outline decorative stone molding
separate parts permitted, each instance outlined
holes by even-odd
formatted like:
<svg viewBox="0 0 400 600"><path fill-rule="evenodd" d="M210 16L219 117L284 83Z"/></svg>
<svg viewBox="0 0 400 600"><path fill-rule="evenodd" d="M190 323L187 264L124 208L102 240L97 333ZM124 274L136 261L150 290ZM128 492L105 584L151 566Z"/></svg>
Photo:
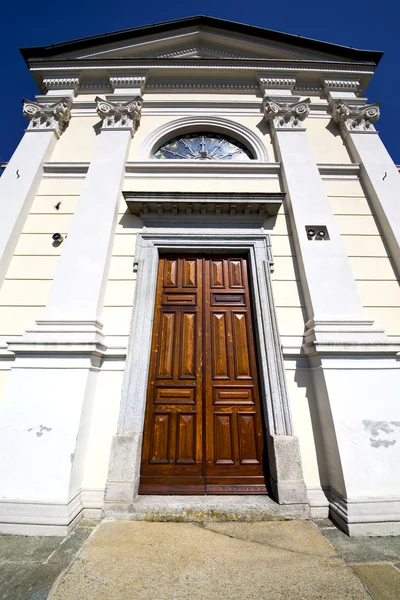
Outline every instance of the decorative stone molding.
<svg viewBox="0 0 400 600"><path fill-rule="evenodd" d="M131 214L141 217L145 226L166 226L177 225L184 226L196 223L219 225L223 222L228 225L238 221L244 226L262 226L266 218L277 215L285 195L281 193L222 193L214 194L198 192L193 193L181 192L123 192L124 197Z"/></svg>
<svg viewBox="0 0 400 600"><path fill-rule="evenodd" d="M67 126L71 116L71 98L64 98L54 103L38 103L23 99L23 115L30 120L28 130L45 131L54 130L57 136L61 135Z"/></svg>
<svg viewBox="0 0 400 600"><path fill-rule="evenodd" d="M272 77L274 76L269 77L259 76L259 82L260 88L265 95L267 95L269 90L273 89L274 90L278 89L281 90L288 90L292 91L296 83L296 77Z"/></svg>
<svg viewBox="0 0 400 600"><path fill-rule="evenodd" d="M256 161L263 162L269 162L267 151L262 139L251 130L240 123L239 122L212 115L201 115L195 116L182 117L172 121L168 121L152 131L150 135L145 139L139 151L137 159L142 160L152 159L155 151L166 141L180 134L196 130L201 131L216 131L220 133L225 133L243 143L252 153L255 159L252 163Z"/></svg>
<svg viewBox="0 0 400 600"><path fill-rule="evenodd" d="M332 118L339 126L342 136L346 137L350 132L377 133L373 123L379 119L380 115L379 102L365 106L347 104L341 100L333 103L333 107Z"/></svg>
<svg viewBox="0 0 400 600"><path fill-rule="evenodd" d="M324 79L324 89L330 92L335 91L341 91L354 92L355 94L359 93L360 89L361 83L359 78L353 78L349 79Z"/></svg>
<svg viewBox="0 0 400 600"><path fill-rule="evenodd" d="M310 98L303 101L292 104L290 103L278 103L270 97L265 97L263 103L264 113L265 119L273 125L275 129L296 129L301 128L302 122L309 114L311 101Z"/></svg>
<svg viewBox="0 0 400 600"><path fill-rule="evenodd" d="M75 93L77 92L80 82L80 77L66 77L64 78L60 77L57 78L45 78L43 81L43 87L46 91L57 90L71 90Z"/></svg>
<svg viewBox="0 0 400 600"><path fill-rule="evenodd" d="M158 58L166 58L179 57L188 55L192 55L193 58L206 58L210 55L214 57L233 58L248 58L247 56L235 53L229 52L225 50L218 48L209 46L201 45L196 45L198 46L187 47L168 52L169 53L161 53L155 54L151 57Z"/></svg>
<svg viewBox="0 0 400 600"><path fill-rule="evenodd" d="M227 82L219 81L215 82L207 81L209 82L199 81L152 81L147 86L147 88L154 89L191 89L195 90L206 89L220 89L225 91L244 92L254 92L258 91L258 86L250 82Z"/></svg>
<svg viewBox="0 0 400 600"><path fill-rule="evenodd" d="M141 114L143 100L139 95L132 99L125 103L121 102L111 102L104 100L99 97L94 98L97 104L96 108L97 112L103 123L102 126L103 129L130 129L133 135L139 125Z"/></svg>
<svg viewBox="0 0 400 600"><path fill-rule="evenodd" d="M108 79L103 81L98 80L96 81L92 80L84 81L80 83L80 90L86 92L91 91L106 90L108 93L111 89L111 85Z"/></svg>
<svg viewBox="0 0 400 600"><path fill-rule="evenodd" d="M127 89L132 88L139 89L143 94L143 90L146 80L146 76L117 76L115 77L110 77L110 82L113 89L118 88L122 88Z"/></svg>
<svg viewBox="0 0 400 600"><path fill-rule="evenodd" d="M295 85L292 91L295 93L319 94L323 91L323 87L321 84L313 83L308 83L304 82L306 83L299 83Z"/></svg>

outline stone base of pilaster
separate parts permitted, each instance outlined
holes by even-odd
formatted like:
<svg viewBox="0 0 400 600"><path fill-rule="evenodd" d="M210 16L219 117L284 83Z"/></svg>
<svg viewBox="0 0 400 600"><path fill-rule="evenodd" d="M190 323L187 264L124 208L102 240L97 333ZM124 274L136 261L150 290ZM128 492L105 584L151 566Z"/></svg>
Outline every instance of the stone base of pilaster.
<svg viewBox="0 0 400 600"><path fill-rule="evenodd" d="M100 519L104 502L104 489L81 489L73 498L63 501L38 501L19 499L0 499L0 534L39 536L66 536L82 518Z"/></svg>
<svg viewBox="0 0 400 600"><path fill-rule="evenodd" d="M400 496L396 497L375 497L347 498L332 489L330 495L330 510L329 514L332 521L341 529L350 536L359 537L390 536L396 536L400 535Z"/></svg>

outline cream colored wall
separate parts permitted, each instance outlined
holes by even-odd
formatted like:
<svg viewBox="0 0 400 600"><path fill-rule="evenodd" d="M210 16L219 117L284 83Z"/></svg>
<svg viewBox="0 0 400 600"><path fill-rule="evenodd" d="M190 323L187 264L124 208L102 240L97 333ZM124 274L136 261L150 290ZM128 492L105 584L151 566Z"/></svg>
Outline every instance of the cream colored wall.
<svg viewBox="0 0 400 600"><path fill-rule="evenodd" d="M314 156L317 164L350 164L351 160L338 129L336 125L331 123L330 117L323 118L322 116L317 117L309 116L306 121L306 126L307 136Z"/></svg>
<svg viewBox="0 0 400 600"><path fill-rule="evenodd" d="M157 192L161 191L210 192L252 192L256 193L275 192L280 192L280 186L278 177L267 179L256 178L252 179L233 179L217 177L213 178L189 179L170 178L166 177L150 177L146 178L140 177L126 177L123 186L123 191L150 191Z"/></svg>
<svg viewBox="0 0 400 600"><path fill-rule="evenodd" d="M55 233L67 234L79 195L83 180L63 179L43 179L24 226L4 282L0 291L0 336L6 339L11 336L22 335L26 329L34 326L35 320L40 317L46 304L49 291L59 257L64 247L64 242L56 248L51 235ZM54 206L61 202L58 211Z"/></svg>
<svg viewBox="0 0 400 600"><path fill-rule="evenodd" d="M282 206L276 218L270 219L264 223L264 230L270 234L274 261L274 270L271 276L279 330L281 336L303 336L305 319L304 302L301 295L300 284L296 273L295 262L296 258L293 249L293 241L284 206Z"/></svg>
<svg viewBox="0 0 400 600"><path fill-rule="evenodd" d="M142 220L129 213L125 201L121 199L110 265L108 281L106 289L102 319L104 326L104 332L107 337L106 344L111 345L120 343L127 344L132 310L136 276L133 272L133 262L135 251L136 235L142 228Z"/></svg>
<svg viewBox="0 0 400 600"><path fill-rule="evenodd" d="M376 326L384 328L388 335L400 336L400 288L388 254L379 232L374 215L364 194L362 187L358 181L344 181L326 180L325 185L342 237L350 262L357 285L358 291L367 316L375 320Z"/></svg>
<svg viewBox="0 0 400 600"><path fill-rule="evenodd" d="M92 158L97 141L97 136L93 126L101 120L97 117L73 117L63 134L58 141L53 152L50 162L90 162Z"/></svg>

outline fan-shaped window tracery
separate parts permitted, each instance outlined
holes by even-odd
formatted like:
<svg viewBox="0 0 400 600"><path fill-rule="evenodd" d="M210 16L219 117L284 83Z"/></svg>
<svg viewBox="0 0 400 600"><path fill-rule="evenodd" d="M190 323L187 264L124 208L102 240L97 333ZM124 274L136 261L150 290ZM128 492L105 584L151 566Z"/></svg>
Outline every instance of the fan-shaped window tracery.
<svg viewBox="0 0 400 600"><path fill-rule="evenodd" d="M211 132L197 132L178 136L164 144L156 151L154 157L159 160L166 159L189 160L222 161L245 161L252 160L253 157L249 150L240 142L228 136L222 134Z"/></svg>

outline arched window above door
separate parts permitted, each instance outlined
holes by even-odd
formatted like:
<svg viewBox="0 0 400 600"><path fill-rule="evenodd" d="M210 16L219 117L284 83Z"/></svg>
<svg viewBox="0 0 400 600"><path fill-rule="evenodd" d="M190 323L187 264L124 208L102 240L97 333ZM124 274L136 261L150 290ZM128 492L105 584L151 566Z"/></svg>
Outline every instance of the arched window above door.
<svg viewBox="0 0 400 600"><path fill-rule="evenodd" d="M155 151L154 158L161 160L168 159L183 160L224 161L248 161L254 159L252 153L240 142L235 139L223 134L205 131L182 134L165 143Z"/></svg>

